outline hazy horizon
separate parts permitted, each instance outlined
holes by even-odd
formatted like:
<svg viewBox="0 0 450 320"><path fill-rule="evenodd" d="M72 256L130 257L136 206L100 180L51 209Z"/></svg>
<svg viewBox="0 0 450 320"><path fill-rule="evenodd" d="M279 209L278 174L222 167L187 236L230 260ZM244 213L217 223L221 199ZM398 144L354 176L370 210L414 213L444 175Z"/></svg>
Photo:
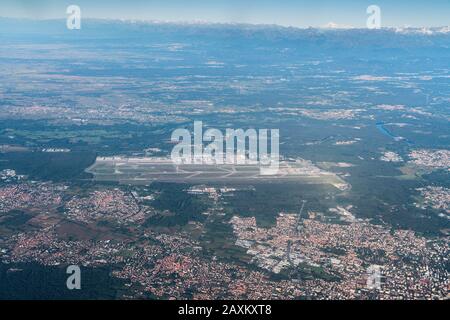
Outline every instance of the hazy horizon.
<svg viewBox="0 0 450 320"><path fill-rule="evenodd" d="M443 0L433 1L433 6L424 0L402 1L357 1L344 0L337 3L328 0L317 2L305 0L295 1L289 0L278 3L273 0L249 0L244 3L234 0L227 1L221 0L213 1L191 0L187 3L186 1L174 0L165 1L157 0L150 1L132 0L125 3L115 0L99 0L94 3L86 0L68 1L43 0L38 2L30 0L4 0L0 9L0 17L11 18L24 18L41 20L58 19L66 18L66 8L70 5L78 5L81 9L83 18L114 20L131 20L157 22L186 23L250 24L255 25L276 25L288 27L306 28L311 27L319 28L330 25L340 28L364 28L368 17L366 10L369 5L378 5L381 9L382 27L438 27L450 25L450 2Z"/></svg>
<svg viewBox="0 0 450 320"><path fill-rule="evenodd" d="M330 23L332 25L314 26L290 26L272 23L260 23L238 22L220 22L196 20L167 20L145 19L109 18L84 17L83 21L119 22L124 23L133 23L171 25L186 25L199 26L203 25L205 26L209 25L236 26L244 26L284 28L291 28L301 30L315 29L330 30L330 31L335 30L370 30L363 26L357 26L359 27L350 26L334 25ZM382 26L380 30L407 29L423 29L427 30L431 29L450 28L450 24L444 25L422 26ZM67 18L40 18L18 17L9 17L0 15L0 19L11 20L37 22L65 21Z"/></svg>

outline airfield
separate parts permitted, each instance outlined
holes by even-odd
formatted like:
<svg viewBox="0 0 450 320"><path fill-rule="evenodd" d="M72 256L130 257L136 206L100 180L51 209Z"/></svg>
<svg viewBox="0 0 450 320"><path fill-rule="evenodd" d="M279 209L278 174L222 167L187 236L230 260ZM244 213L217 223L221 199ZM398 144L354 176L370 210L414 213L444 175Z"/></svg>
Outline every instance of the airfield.
<svg viewBox="0 0 450 320"><path fill-rule="evenodd" d="M165 158L143 157L129 157L116 156L112 157L98 157L93 165L85 170L93 175L95 181L115 182L139 185L148 184L155 181L181 183L252 183L272 181L298 181L303 183L324 184L330 184L341 190L349 189L349 185L337 175L319 168L309 161L301 159L280 162L279 169L276 174L268 175L261 174L260 165L250 164L175 164L171 159Z"/></svg>

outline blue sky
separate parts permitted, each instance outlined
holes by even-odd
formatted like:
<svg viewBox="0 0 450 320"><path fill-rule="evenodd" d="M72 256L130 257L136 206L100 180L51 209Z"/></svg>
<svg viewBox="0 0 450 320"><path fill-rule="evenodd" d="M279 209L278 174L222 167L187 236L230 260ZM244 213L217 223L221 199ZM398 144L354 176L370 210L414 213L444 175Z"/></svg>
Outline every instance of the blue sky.
<svg viewBox="0 0 450 320"><path fill-rule="evenodd" d="M331 22L344 26L364 27L367 19L366 8L373 3L381 8L383 26L439 26L450 25L450 0L352 0L257 0L0 0L0 17L22 17L44 19L65 17L65 8L72 3L81 7L83 17L172 21L182 21L231 22L265 24L275 24L300 27L321 27Z"/></svg>

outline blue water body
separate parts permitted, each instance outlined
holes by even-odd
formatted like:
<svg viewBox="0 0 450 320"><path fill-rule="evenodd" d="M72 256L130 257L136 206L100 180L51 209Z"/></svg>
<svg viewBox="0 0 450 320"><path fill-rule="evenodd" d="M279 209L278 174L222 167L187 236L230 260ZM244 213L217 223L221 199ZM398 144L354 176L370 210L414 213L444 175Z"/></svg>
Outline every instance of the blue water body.
<svg viewBox="0 0 450 320"><path fill-rule="evenodd" d="M405 138L396 136L391 133L384 125L386 123L382 122L377 122L376 125L377 129L383 134L395 140L396 141L404 141L408 143L409 144L413 144L413 142Z"/></svg>
<svg viewBox="0 0 450 320"><path fill-rule="evenodd" d="M379 131L385 135L391 138L396 139L397 137L392 134L389 130L384 127L384 122L379 122L375 124L377 125L376 126Z"/></svg>

